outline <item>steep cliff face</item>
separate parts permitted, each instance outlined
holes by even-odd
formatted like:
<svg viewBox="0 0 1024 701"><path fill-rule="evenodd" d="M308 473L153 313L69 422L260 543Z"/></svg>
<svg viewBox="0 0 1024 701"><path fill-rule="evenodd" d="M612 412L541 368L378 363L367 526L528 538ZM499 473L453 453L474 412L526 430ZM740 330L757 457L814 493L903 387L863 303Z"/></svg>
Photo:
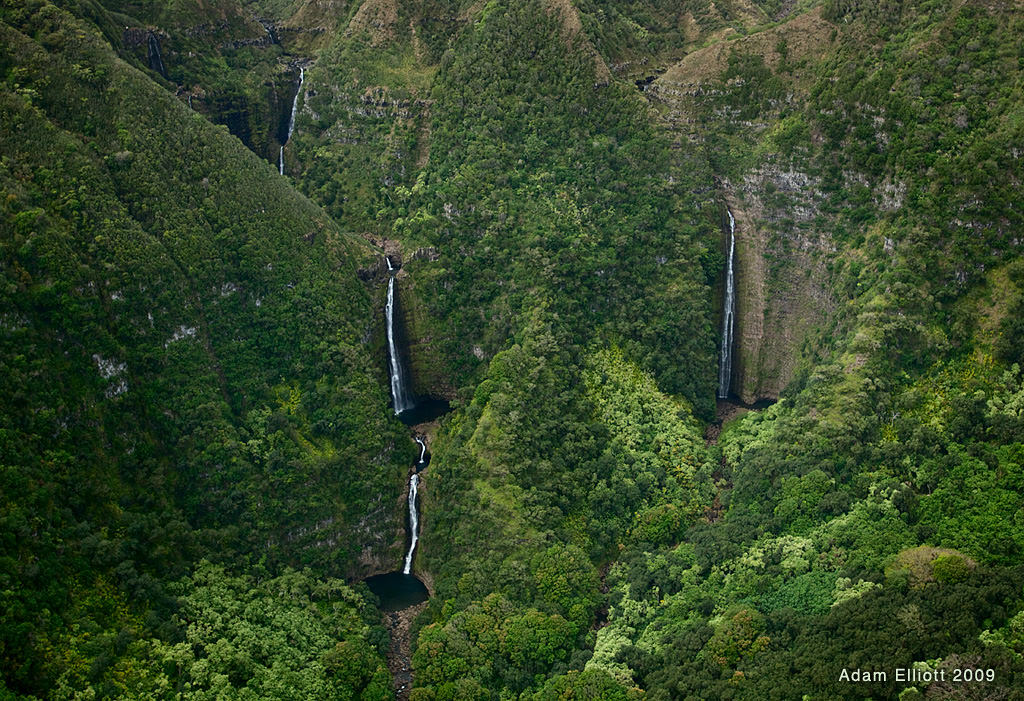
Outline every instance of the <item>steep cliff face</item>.
<svg viewBox="0 0 1024 701"><path fill-rule="evenodd" d="M107 5L123 29L118 41L113 42L125 59L161 78L164 85L193 110L226 127L252 151L276 164L280 145L284 142L298 70L298 61L309 56L307 45L296 40L300 37L321 36L324 28L284 27L279 18L271 17L258 5L235 0L168 6L164 4L130 4L107 0Z"/></svg>
<svg viewBox="0 0 1024 701"><path fill-rule="evenodd" d="M307 74L307 94L296 120L296 132L290 150L299 187L350 228L382 238L390 236L396 189L412 187L429 157L431 90L439 59L459 24L450 3L396 3L390 0L368 0L343 10L306 2L283 26L309 26L326 28L318 40L294 38L315 62Z"/></svg>
<svg viewBox="0 0 1024 701"><path fill-rule="evenodd" d="M829 262L837 250L827 229L814 226L820 195L813 178L798 171L781 171L776 167L766 166L745 174L739 183L723 180L726 202L736 218L736 274L737 314L732 391L745 403L777 398L793 376L806 338L829 318L836 306L830 287Z"/></svg>
<svg viewBox="0 0 1024 701"><path fill-rule="evenodd" d="M832 25L816 10L780 26L736 40L719 41L688 55L652 83L645 91L679 139L706 156L709 175L716 181L719 194L736 218L736 315L731 392L747 403L777 398L793 376L805 342L816 328L827 322L835 307L830 284L830 263L837 250L829 231L834 218L821 207L825 200L819 168L811 162L808 148L794 150L789 142L793 132L808 136L803 121L783 119L814 79L810 61L830 46Z"/></svg>
<svg viewBox="0 0 1024 701"><path fill-rule="evenodd" d="M395 326L403 362L409 370L413 396L455 399L456 390L447 373L444 361L438 351L437 325L431 319L428 302L436 293L435 287L438 271L437 261L439 254L436 248L426 247L404 253L399 241L370 237L371 242L381 250L399 270L395 275L396 287ZM362 268L359 275L374 291L378 309L383 309L388 276L387 268L382 260L376 260ZM383 315L379 313L374 316L382 322L374 327L374 347L378 356L387 356L384 341L386 331L383 322Z"/></svg>
<svg viewBox="0 0 1024 701"><path fill-rule="evenodd" d="M438 351L437 338L435 334L436 324L431 324L427 302L433 295L432 282L435 277L430 260L414 262L410 267L411 273L398 276L403 303L403 318L408 334L408 350L414 393L418 396L442 397L450 400L454 398L456 389L450 379L443 359ZM483 361L482 353L476 359Z"/></svg>
<svg viewBox="0 0 1024 701"><path fill-rule="evenodd" d="M402 489L402 429L376 408L386 403L365 338L371 301L355 276L355 262L369 253L361 241L347 234L223 129L198 116L143 73L125 64L74 18L51 8L16 25L1 24L4 62L21 68L32 102L9 90L1 94L4 124L23 124L24 128L3 131L3 147L20 165L2 176L11 217L22 207L36 214L18 219L26 244L17 252L4 248L5 308L22 310L25 338L4 340L31 358L73 357L67 378L36 371L31 382L63 388L59 408L77 402L110 418L106 424L58 412L51 416L65 438L47 440L51 445L114 442L89 460L115 454L129 493L143 475L161 475L163 497L198 530L219 531L224 548L256 542L270 560L332 562L338 573L347 571L366 534L400 530L402 513L390 497ZM90 57L98 77L91 83L74 79L79 54ZM48 50L30 38L38 25L63 39ZM375 424L382 439L372 446L362 441L360 425ZM35 283L48 280L68 288L55 297ZM49 390L32 393L41 408L57 400ZM66 208L61 192L88 193ZM366 548L387 550L384 542L366 540ZM78 110L71 118L63 106L73 102ZM52 170L60 175L40 188ZM347 480L335 479L344 464ZM35 427L41 437L55 429Z"/></svg>

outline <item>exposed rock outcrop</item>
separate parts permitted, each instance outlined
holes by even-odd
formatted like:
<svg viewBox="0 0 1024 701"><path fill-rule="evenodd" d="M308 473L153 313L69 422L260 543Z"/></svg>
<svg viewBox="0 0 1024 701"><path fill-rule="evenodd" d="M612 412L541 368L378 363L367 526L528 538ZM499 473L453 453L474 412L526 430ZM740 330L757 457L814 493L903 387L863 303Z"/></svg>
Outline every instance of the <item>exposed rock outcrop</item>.
<svg viewBox="0 0 1024 701"><path fill-rule="evenodd" d="M736 306L731 391L747 404L777 397L794 375L804 343L817 326L829 318L836 304L830 294L828 264L837 250L831 238L830 215L822 213L820 184L806 164L806 153L779 155L770 132L784 111L817 80L811 59L824 53L834 40L833 27L816 8L784 24L732 41L725 40L733 30L723 30L717 41L686 56L645 87L645 96L664 105L663 115L684 150L695 151L719 129L738 134L753 150L760 143L763 154L757 162L716 178L722 196L736 218ZM736 104L723 104L723 96L743 82L743 77L726 78L734 57L751 57L785 84L788 92L766 98L757 111L742 118ZM897 202L900 194L898 185L892 185L888 201Z"/></svg>
<svg viewBox="0 0 1024 701"><path fill-rule="evenodd" d="M427 606L426 602L398 611L385 613L385 623L389 634L390 644L387 656L388 667L392 675L394 685L395 697L398 701L409 699L413 681L411 657L411 630L413 622L416 618Z"/></svg>
<svg viewBox="0 0 1024 701"><path fill-rule="evenodd" d="M398 21L398 6L396 0L365 0L353 17L346 32L347 36L365 31L369 33L371 46L380 47L390 42L395 36L395 27Z"/></svg>
<svg viewBox="0 0 1024 701"><path fill-rule="evenodd" d="M741 182L734 185L725 180L726 200L736 219L736 272L737 286L736 333L732 385L734 393L747 404L777 397L793 376L803 343L811 331L831 314L836 304L829 293L827 262L836 250L828 231L812 226L820 196L813 180L803 173L768 166L748 173ZM766 202L768 192L773 194L772 204Z"/></svg>
<svg viewBox="0 0 1024 701"><path fill-rule="evenodd" d="M735 51L760 56L771 70L777 70L783 62L787 62L795 73L800 73L799 63L802 59L819 55L832 40L831 33L834 26L823 18L819 7L782 25L744 38L741 42L719 40L690 54L669 68L653 88L668 93L695 94L718 78L728 66L729 58ZM729 31L720 35L723 39L735 32ZM779 51L783 41L786 48L784 54Z"/></svg>
<svg viewBox="0 0 1024 701"><path fill-rule="evenodd" d="M400 563L405 547L405 524L404 517L408 496L407 486L393 504L382 504L378 510L370 514L358 524L355 530L363 546L356 561L346 572L346 576L355 579L361 579L395 570L396 563Z"/></svg>

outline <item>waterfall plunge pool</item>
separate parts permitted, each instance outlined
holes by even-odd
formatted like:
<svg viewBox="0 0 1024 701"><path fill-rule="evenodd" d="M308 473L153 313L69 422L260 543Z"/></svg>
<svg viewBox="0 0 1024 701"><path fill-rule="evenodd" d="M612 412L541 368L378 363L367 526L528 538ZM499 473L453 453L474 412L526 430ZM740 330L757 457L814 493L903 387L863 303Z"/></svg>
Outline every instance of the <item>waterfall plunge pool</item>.
<svg viewBox="0 0 1024 701"><path fill-rule="evenodd" d="M407 426L414 426L432 421L439 418L450 411L450 406L448 401L444 399L431 397L417 397L410 408L401 411L398 415L399 420Z"/></svg>
<svg viewBox="0 0 1024 701"><path fill-rule="evenodd" d="M429 596L426 586L415 576L397 571L370 577L364 581L371 592L380 599L380 609L385 612L397 611L405 609L428 600Z"/></svg>

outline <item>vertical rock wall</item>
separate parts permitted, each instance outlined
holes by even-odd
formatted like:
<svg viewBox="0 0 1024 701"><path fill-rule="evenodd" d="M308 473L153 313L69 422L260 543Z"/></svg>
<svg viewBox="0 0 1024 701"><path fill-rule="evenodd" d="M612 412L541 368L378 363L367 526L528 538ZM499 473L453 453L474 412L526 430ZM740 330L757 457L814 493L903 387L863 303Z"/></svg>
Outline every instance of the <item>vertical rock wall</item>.
<svg viewBox="0 0 1024 701"><path fill-rule="evenodd" d="M817 222L817 204L820 194L813 179L798 171L783 171L767 166L747 174L738 184L725 183L727 203L736 218L736 278L737 310L732 386L734 393L747 403L776 398L793 377L805 339L830 316L835 306L829 288L828 262L835 253L835 247L827 230Z"/></svg>

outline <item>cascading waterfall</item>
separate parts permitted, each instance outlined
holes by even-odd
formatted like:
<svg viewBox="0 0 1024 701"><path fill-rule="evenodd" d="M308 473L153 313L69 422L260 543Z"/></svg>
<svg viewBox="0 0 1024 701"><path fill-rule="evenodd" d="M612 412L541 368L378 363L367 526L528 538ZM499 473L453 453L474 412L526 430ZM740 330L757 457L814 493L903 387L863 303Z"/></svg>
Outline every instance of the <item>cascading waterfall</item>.
<svg viewBox="0 0 1024 701"><path fill-rule="evenodd" d="M724 300L721 344L719 368L718 397L722 399L727 398L730 390L735 310L735 287L734 264L735 242L735 220L731 211L727 209L730 239L726 273L725 300Z"/></svg>
<svg viewBox="0 0 1024 701"><path fill-rule="evenodd" d="M279 149L279 174L284 175L284 167L283 152L285 144L289 142L294 130L298 100L301 93L304 81L304 67L300 67L300 81L293 100L286 137L284 142Z"/></svg>
<svg viewBox="0 0 1024 701"><path fill-rule="evenodd" d="M411 407L412 403L409 398L408 392L404 382L404 375L396 346L394 324L395 292L395 269L391 264L390 259L386 256L389 273L389 279L387 295L386 312L387 335L391 377L391 386L394 412L397 415Z"/></svg>
<svg viewBox="0 0 1024 701"><path fill-rule="evenodd" d="M167 78L167 73L161 55L159 42L154 34L150 32L147 38L147 56L150 69L157 71L162 77Z"/></svg>
<svg viewBox="0 0 1024 701"><path fill-rule="evenodd" d="M411 538L410 547L405 559L403 574L407 575L411 573L412 562L415 550L418 540L418 524L417 499L419 476L415 471L410 478L408 502L409 506L409 515Z"/></svg>
<svg viewBox="0 0 1024 701"><path fill-rule="evenodd" d="M264 19L258 19L258 21L264 29L269 39L271 44L279 44L279 42L273 31L273 24L271 21Z"/></svg>
<svg viewBox="0 0 1024 701"><path fill-rule="evenodd" d="M414 439L420 446L421 449L419 458L418 465L422 465L425 463L425 459L426 445L422 438L418 436Z"/></svg>

